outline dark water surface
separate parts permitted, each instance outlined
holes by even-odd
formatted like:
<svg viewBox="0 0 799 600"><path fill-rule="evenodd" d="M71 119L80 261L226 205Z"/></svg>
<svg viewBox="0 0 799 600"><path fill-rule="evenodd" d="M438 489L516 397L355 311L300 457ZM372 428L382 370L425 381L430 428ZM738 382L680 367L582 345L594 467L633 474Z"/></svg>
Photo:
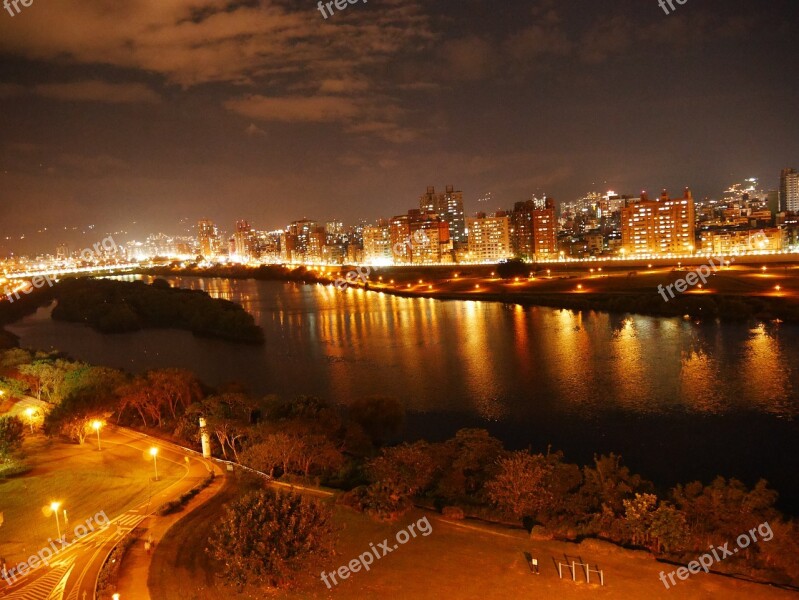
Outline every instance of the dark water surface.
<svg viewBox="0 0 799 600"><path fill-rule="evenodd" d="M799 397L795 383L799 370L799 327L779 325L696 323L679 319L587 313L476 302L399 298L377 293L271 282L176 278L172 282L242 303L266 331L266 346L254 347L198 338L180 331L151 331L106 337L80 325L52 322L46 309L10 327L27 347L59 349L81 360L135 371L170 366L190 368L211 385L233 380L245 382L255 393L291 397L302 394L316 395L344 405L354 398L375 395L398 397L410 411L405 433L408 438L444 439L463 426L485 427L513 448L562 449L573 463L590 461L594 453L620 452L630 467L663 486L698 478L707 481L716 474L739 477L749 484L765 476L782 495L781 507L799 514Z"/></svg>

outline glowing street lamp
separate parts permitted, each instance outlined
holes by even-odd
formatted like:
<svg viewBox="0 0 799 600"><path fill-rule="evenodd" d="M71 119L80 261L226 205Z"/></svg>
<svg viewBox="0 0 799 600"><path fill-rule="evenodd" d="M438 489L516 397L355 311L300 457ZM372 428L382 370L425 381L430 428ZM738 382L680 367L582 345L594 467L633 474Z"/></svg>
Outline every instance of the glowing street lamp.
<svg viewBox="0 0 799 600"><path fill-rule="evenodd" d="M100 430L103 424L100 420L95 420L92 424L93 429L97 432L98 451L101 451L101 449Z"/></svg>
<svg viewBox="0 0 799 600"><path fill-rule="evenodd" d="M149 452L152 457L153 457L155 474L155 481L158 481L157 460L158 448L156 447L152 447Z"/></svg>
<svg viewBox="0 0 799 600"><path fill-rule="evenodd" d="M58 539L61 539L60 520L59 522L58 511L61 505L61 502L52 502L50 507L55 515L57 524Z"/></svg>
<svg viewBox="0 0 799 600"><path fill-rule="evenodd" d="M33 415L35 414L35 410L32 407L28 407L25 412L28 417L29 421L30 429L32 435L33 433Z"/></svg>

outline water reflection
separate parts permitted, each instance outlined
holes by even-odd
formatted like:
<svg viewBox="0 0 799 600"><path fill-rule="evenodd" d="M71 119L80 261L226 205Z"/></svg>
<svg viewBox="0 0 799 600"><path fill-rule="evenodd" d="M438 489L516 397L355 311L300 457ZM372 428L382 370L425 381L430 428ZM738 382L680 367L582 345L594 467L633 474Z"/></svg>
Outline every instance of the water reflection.
<svg viewBox="0 0 799 600"><path fill-rule="evenodd" d="M644 415L683 413L713 415L751 411L793 419L797 413L797 395L792 382L799 367L799 327L783 325L753 327L741 324L695 324L684 320L634 316L625 317L470 301L454 302L402 298L355 289L340 291L332 286L182 277L171 279L174 284L242 303L265 330L267 343L262 348L200 340L174 332L141 332L122 344L76 325L53 323L40 314L10 328L28 345L58 348L90 362L120 365L134 370L162 366L181 366L194 369L213 386L234 379L248 383L254 392L284 395L315 394L343 404L362 396L379 395L398 397L411 411L465 413L486 421L515 420L534 423L553 415L577 415L593 419L609 412ZM180 343L163 342L169 336L180 336Z"/></svg>

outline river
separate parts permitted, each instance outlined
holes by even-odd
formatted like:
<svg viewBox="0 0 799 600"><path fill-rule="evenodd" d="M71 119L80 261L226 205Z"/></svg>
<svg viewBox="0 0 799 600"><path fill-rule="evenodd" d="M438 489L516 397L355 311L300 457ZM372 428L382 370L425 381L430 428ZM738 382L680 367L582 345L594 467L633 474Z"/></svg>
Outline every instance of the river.
<svg viewBox="0 0 799 600"><path fill-rule="evenodd" d="M569 461L585 463L596 453L618 452L632 469L663 486L699 478L706 482L716 475L736 476L750 485L763 476L781 493L780 507L799 515L799 397L794 383L799 373L799 327L780 324L695 323L688 320L586 313L483 302L400 298L361 290L340 291L330 286L244 280L173 278L171 283L241 303L265 330L266 345L255 347L199 338L181 331L161 330L106 336L79 325L51 321L47 308L9 327L27 347L61 350L80 360L137 371L170 365L191 369L212 386L231 380L245 383L254 394L315 395L341 405L363 396L387 396L399 399L409 411L403 437L442 440L462 427L485 427L512 448L561 449Z"/></svg>

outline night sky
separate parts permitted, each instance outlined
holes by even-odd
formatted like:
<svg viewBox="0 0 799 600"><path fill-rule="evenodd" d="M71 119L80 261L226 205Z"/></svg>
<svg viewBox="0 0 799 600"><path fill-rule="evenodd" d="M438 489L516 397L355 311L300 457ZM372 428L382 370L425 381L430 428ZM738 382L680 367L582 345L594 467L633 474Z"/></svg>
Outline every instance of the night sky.
<svg viewBox="0 0 799 600"><path fill-rule="evenodd" d="M427 185L453 184L464 191L467 212L505 208L536 193L570 201L589 191L613 189L622 193L693 187L696 196L718 196L730 183L756 175L765 188L777 188L780 168L799 165L797 0L689 0L667 16L655 0L512 1L508 0L363 0L324 20L314 1L230 2L195 0L36 0L14 17L0 9L0 254L53 250L59 242L99 241L104 231L185 233L198 218L210 217L230 232L235 219L246 218L258 228L277 229L298 218L355 220L394 216L414 206ZM490 190L492 203L476 201Z"/></svg>

